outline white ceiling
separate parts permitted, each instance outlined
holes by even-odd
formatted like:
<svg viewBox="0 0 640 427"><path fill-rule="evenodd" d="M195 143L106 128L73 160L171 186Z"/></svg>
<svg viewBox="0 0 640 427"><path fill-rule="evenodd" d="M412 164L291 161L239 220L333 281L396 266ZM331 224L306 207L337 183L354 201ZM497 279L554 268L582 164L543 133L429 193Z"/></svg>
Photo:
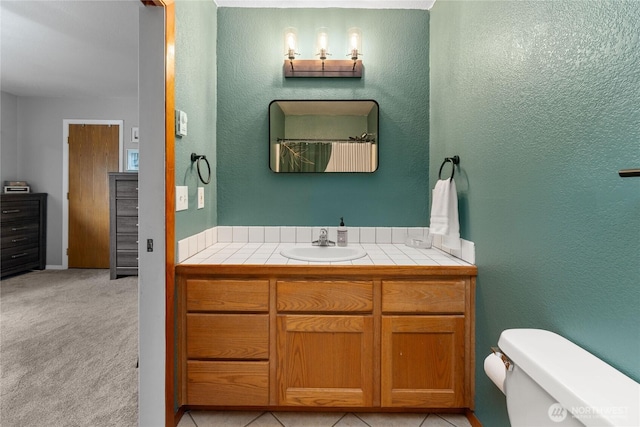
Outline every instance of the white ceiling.
<svg viewBox="0 0 640 427"><path fill-rule="evenodd" d="M73 97L136 97L138 81L138 9L145 6L138 0L0 0L0 90L19 96ZM214 0L221 7L320 8L330 7L357 8L430 9L435 0L387 0L383 1L367 0L332 1L326 0Z"/></svg>
<svg viewBox="0 0 640 427"><path fill-rule="evenodd" d="M138 73L138 8L143 6L139 0L100 1L96 0L72 1L67 0L49 1L14 0L0 0L0 85L2 90L19 96L80 97L137 97Z"/></svg>

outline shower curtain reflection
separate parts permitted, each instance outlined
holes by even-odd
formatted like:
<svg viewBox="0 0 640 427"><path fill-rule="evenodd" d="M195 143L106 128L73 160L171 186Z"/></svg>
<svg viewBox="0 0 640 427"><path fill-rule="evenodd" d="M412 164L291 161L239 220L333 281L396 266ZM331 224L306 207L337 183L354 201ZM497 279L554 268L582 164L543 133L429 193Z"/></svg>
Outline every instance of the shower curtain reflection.
<svg viewBox="0 0 640 427"><path fill-rule="evenodd" d="M288 141L280 143L280 172L324 172L331 156L332 147L331 143L325 142L301 142Z"/></svg>

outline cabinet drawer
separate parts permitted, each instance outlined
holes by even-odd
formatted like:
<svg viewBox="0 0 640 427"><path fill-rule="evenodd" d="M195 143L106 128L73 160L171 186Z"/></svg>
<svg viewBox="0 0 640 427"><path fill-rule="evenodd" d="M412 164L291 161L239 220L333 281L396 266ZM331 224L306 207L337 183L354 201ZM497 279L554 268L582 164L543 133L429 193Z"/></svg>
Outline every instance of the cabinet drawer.
<svg viewBox="0 0 640 427"><path fill-rule="evenodd" d="M138 267L138 251L117 251L116 256L116 267Z"/></svg>
<svg viewBox="0 0 640 427"><path fill-rule="evenodd" d="M138 275L138 268L136 267L124 267L116 266L115 269L114 267L116 276L120 275L123 276L134 275Z"/></svg>
<svg viewBox="0 0 640 427"><path fill-rule="evenodd" d="M466 281L459 279L449 280L417 281L382 281L382 312L431 313L464 313L465 305Z"/></svg>
<svg viewBox="0 0 640 427"><path fill-rule="evenodd" d="M265 406L269 404L269 362L265 361L257 362L209 361L187 361L187 405L232 405L255 406Z"/></svg>
<svg viewBox="0 0 640 427"><path fill-rule="evenodd" d="M267 314L203 314L189 313L186 321L187 349L187 357L194 359L220 358L229 359L267 359L269 355L269 318Z"/></svg>
<svg viewBox="0 0 640 427"><path fill-rule="evenodd" d="M39 247L36 245L31 245L29 246L21 247L9 250L2 249L0 258L3 271L7 268L7 270L20 265L29 264L33 264L35 269L39 264Z"/></svg>
<svg viewBox="0 0 640 427"><path fill-rule="evenodd" d="M133 216L138 217L138 199L117 199L116 202L116 215L121 216Z"/></svg>
<svg viewBox="0 0 640 427"><path fill-rule="evenodd" d="M138 251L138 238L137 234L117 234L116 239L117 250L133 250Z"/></svg>
<svg viewBox="0 0 640 427"><path fill-rule="evenodd" d="M2 237L2 251L19 251L18 247L19 248L24 247L37 247L39 243L39 235L35 233L25 235L12 237Z"/></svg>
<svg viewBox="0 0 640 427"><path fill-rule="evenodd" d="M116 182L116 197L121 198L119 197L133 198L137 199L138 195L138 180L133 180L117 179Z"/></svg>
<svg viewBox="0 0 640 427"><path fill-rule="evenodd" d="M27 223L25 224L4 224L1 228L1 244L3 249L22 245L33 244L37 244L39 241L39 223Z"/></svg>
<svg viewBox="0 0 640 427"><path fill-rule="evenodd" d="M281 312L371 312L373 308L373 283L369 281L277 281L277 310Z"/></svg>
<svg viewBox="0 0 640 427"><path fill-rule="evenodd" d="M138 217L116 217L116 233L133 233L138 234Z"/></svg>
<svg viewBox="0 0 640 427"><path fill-rule="evenodd" d="M245 281L237 280L188 280L186 286L186 305L188 311L213 311L220 312L239 311L268 312L269 306L269 284L268 280L249 280Z"/></svg>
<svg viewBox="0 0 640 427"><path fill-rule="evenodd" d="M2 204L0 217L2 222L17 220L28 218L33 218L37 223L39 216L40 203L37 201L14 201L4 202L3 200Z"/></svg>

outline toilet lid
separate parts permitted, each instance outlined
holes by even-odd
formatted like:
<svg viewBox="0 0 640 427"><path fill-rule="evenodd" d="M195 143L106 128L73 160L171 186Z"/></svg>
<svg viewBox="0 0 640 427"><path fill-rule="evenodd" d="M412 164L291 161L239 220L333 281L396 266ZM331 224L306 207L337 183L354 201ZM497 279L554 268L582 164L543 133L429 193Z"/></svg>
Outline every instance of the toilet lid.
<svg viewBox="0 0 640 427"><path fill-rule="evenodd" d="M498 344L502 352L586 426L621 426L640 427L640 385L600 359L561 336L549 331L534 329L510 329L502 332Z"/></svg>

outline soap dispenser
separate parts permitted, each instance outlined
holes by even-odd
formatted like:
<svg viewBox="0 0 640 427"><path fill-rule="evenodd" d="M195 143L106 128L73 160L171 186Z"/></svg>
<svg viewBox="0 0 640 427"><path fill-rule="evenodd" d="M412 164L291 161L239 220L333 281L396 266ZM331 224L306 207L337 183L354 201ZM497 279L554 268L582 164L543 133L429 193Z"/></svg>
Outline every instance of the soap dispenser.
<svg viewBox="0 0 640 427"><path fill-rule="evenodd" d="M347 233L348 231L344 224L343 217L341 217L341 220L339 226L337 230L337 246L347 246L348 238Z"/></svg>

